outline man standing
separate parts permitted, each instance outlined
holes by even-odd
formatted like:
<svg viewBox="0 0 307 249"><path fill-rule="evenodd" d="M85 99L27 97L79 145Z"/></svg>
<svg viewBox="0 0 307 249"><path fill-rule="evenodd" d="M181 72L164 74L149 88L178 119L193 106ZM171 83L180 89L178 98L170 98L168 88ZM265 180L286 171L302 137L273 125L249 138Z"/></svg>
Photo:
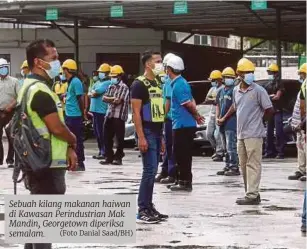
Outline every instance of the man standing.
<svg viewBox="0 0 307 249"><path fill-rule="evenodd" d="M21 68L21 74L22 78L20 82L21 86L22 85L24 80L30 73L30 71L27 60L25 60L22 64L20 70Z"/></svg>
<svg viewBox="0 0 307 249"><path fill-rule="evenodd" d="M74 60L68 59L62 65L64 80L67 80L68 86L66 97L65 115L65 122L68 127L72 133L76 136L77 140L77 147L76 151L78 158L78 168L75 170L81 171L85 171L85 167L84 163L85 159L84 155L83 134L83 118L87 120L87 114L84 107L84 99L83 97L84 93L83 84L77 76L77 65Z"/></svg>
<svg viewBox="0 0 307 249"><path fill-rule="evenodd" d="M264 88L254 83L254 75L255 67L253 63L246 58L242 58L238 63L237 69L237 73L241 80L241 82L234 88L233 99L233 105L224 117L218 120L218 124L222 124L232 116L235 111L237 115L237 127L238 149L239 160L244 180L246 194L244 198L238 198L236 202L239 205L258 205L261 201L259 192L259 188L261 177L261 167L263 138L265 137L265 129L263 123L263 117L267 118L271 116L274 112L270 98Z"/></svg>
<svg viewBox="0 0 307 249"><path fill-rule="evenodd" d="M111 164L118 165L122 165L122 159L124 156L124 145L125 127L125 123L128 117L129 101L129 88L122 80L124 72L121 66L116 65L111 68L110 76L111 78L111 84L103 97L103 101L109 104L106 115L104 126L105 156L105 160L99 163L103 165ZM117 149L115 155L113 149L114 139L115 135L117 139Z"/></svg>
<svg viewBox="0 0 307 249"><path fill-rule="evenodd" d="M223 160L224 152L222 144L221 136L220 135L219 128L216 123L216 99L217 93L220 89L222 85L222 74L219 70L215 70L211 72L209 79L211 82L211 86L212 86L209 91L203 104L207 105L211 105L210 115L210 119L207 126L206 135L211 145L215 152L212 157L213 161L218 162L224 161Z"/></svg>
<svg viewBox="0 0 307 249"><path fill-rule="evenodd" d="M16 106L17 97L20 87L20 83L19 85L18 79L9 76L9 63L5 59L1 58L0 61L0 165L3 165L4 157L4 150L2 140L3 130L7 125L10 121L14 113L14 109ZM7 155L6 162L9 168L14 167L14 151L11 137L9 129L5 129L8 140L9 146L8 154Z"/></svg>
<svg viewBox="0 0 307 249"><path fill-rule="evenodd" d="M240 175L238 164L237 145L237 120L236 113L233 113L220 127L220 133L223 143L223 147L226 152L226 157L225 166L223 170L217 172L217 175L234 176ZM225 86L220 89L217 94L217 100L216 120L222 117L226 114L233 104L233 93L235 80L236 76L234 70L230 67L226 67L222 73L223 79Z"/></svg>
<svg viewBox="0 0 307 249"><path fill-rule="evenodd" d="M73 170L76 165L76 155L74 151L76 144L76 138L64 124L64 119L60 101L56 95L51 89L53 83L52 79L58 75L60 70L60 64L57 51L53 42L49 40L38 40L31 43L26 49L28 63L32 73L25 81L22 88L19 93L18 98L19 103L22 101L24 94L29 94L27 106L28 116L36 129L40 126L40 130L44 131L41 136L50 138L51 142L51 148L52 158L55 154L58 162L68 162L69 169ZM52 165L47 169L45 174L35 174L31 171L27 171L26 176L26 185L32 194L37 194L41 195L48 194L64 194L66 190L65 175L67 166L66 163ZM52 245L44 243L38 244L25 244L25 249L51 249ZM27 93L24 92L26 88L31 85Z"/></svg>
<svg viewBox="0 0 307 249"><path fill-rule="evenodd" d="M192 191L192 156L193 142L196 129L196 122L201 125L204 121L204 118L196 111L196 105L191 92L191 88L185 79L181 75L184 69L184 64L182 59L177 56L172 56L167 63L167 74L171 80L172 91L171 102L172 123L173 133L173 148L175 160L178 166L179 178L178 183L169 187L173 191Z"/></svg>
<svg viewBox="0 0 307 249"><path fill-rule="evenodd" d="M162 91L161 83L157 78L155 73L159 63L156 59L151 51L146 51L142 57L142 62L145 69L145 73L134 81L131 87L131 100L133 116L137 135L138 145L142 156L143 170L141 182L139 190L138 201L138 210L137 221L145 223L157 223L168 218L168 216L162 214L157 211L153 203L153 193L155 178L158 167L162 136L162 128L165 116L164 111Z"/></svg>
<svg viewBox="0 0 307 249"><path fill-rule="evenodd" d="M275 112L274 116L267 122L267 128L265 152L264 158L269 158L276 157L276 159L284 159L284 150L285 142L283 130L283 108L282 97L284 93L285 89L283 84L281 81L279 74L279 66L273 63L267 69L269 81L264 87L269 95L273 104ZM276 147L274 144L275 136L276 138ZM276 136L274 134L274 127L276 131Z"/></svg>
<svg viewBox="0 0 307 249"><path fill-rule="evenodd" d="M111 83L110 78L109 80L110 66L105 63L99 67L98 72L98 79L91 88L91 90L88 95L91 97L90 106L90 111L93 115L93 120L94 132L97 140L99 152L98 155L93 156L94 160L95 159L101 160L105 158L104 141L104 134L103 129L105 117L107 110L108 104L102 100L103 96L106 92Z"/></svg>

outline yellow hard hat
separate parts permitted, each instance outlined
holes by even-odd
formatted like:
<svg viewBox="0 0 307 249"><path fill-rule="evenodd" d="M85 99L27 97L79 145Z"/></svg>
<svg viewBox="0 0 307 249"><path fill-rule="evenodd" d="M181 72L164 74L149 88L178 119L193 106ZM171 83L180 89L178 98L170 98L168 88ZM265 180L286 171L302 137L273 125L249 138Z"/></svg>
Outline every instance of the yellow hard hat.
<svg viewBox="0 0 307 249"><path fill-rule="evenodd" d="M274 72L279 72L279 68L277 64L273 63L272 64L271 63L267 69L267 71Z"/></svg>
<svg viewBox="0 0 307 249"><path fill-rule="evenodd" d="M28 64L27 60L25 60L22 64L20 68L21 69L30 67L28 65Z"/></svg>
<svg viewBox="0 0 307 249"><path fill-rule="evenodd" d="M77 64L74 60L70 59L68 59L65 61L64 62L62 66L63 70L65 68L67 69L76 71L77 69Z"/></svg>
<svg viewBox="0 0 307 249"><path fill-rule="evenodd" d="M102 63L97 71L100 72L110 72L111 68L109 64L105 63L103 63L103 65Z"/></svg>
<svg viewBox="0 0 307 249"><path fill-rule="evenodd" d="M299 69L298 73L305 73L306 75L307 68L307 64L305 63L301 65Z"/></svg>
<svg viewBox="0 0 307 249"><path fill-rule="evenodd" d="M255 70L255 65L249 60L245 58L241 58L243 59L240 59L237 65L237 72L254 72Z"/></svg>
<svg viewBox="0 0 307 249"><path fill-rule="evenodd" d="M225 77L231 77L235 78L236 77L235 72L233 69L234 68L228 67L226 67L222 72L222 76Z"/></svg>
<svg viewBox="0 0 307 249"><path fill-rule="evenodd" d="M209 79L211 80L222 79L222 74L219 70L215 70L211 72Z"/></svg>
<svg viewBox="0 0 307 249"><path fill-rule="evenodd" d="M123 68L119 65L113 65L115 66L111 67L110 75L111 77L114 76L118 76L120 74L124 73Z"/></svg>

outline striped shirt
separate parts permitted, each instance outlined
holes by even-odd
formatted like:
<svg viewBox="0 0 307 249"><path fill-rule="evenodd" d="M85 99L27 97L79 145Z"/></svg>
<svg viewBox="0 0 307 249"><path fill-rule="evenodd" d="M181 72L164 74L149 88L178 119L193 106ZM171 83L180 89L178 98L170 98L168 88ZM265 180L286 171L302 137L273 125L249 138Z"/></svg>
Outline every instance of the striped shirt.
<svg viewBox="0 0 307 249"><path fill-rule="evenodd" d="M295 104L292 116L291 125L293 128L297 128L300 125L301 121L300 104L300 93L299 91Z"/></svg>
<svg viewBox="0 0 307 249"><path fill-rule="evenodd" d="M3 79L0 79L0 110L2 110L6 108L12 101L17 99L18 91L19 93L20 85L18 79L15 78L10 76L8 76Z"/></svg>
<svg viewBox="0 0 307 249"><path fill-rule="evenodd" d="M107 118L118 118L124 121L126 121L128 117L129 99L129 89L127 85L121 81L120 83L110 85L105 95L109 97L114 97L121 100L121 104L117 104L109 103L108 108L106 115Z"/></svg>

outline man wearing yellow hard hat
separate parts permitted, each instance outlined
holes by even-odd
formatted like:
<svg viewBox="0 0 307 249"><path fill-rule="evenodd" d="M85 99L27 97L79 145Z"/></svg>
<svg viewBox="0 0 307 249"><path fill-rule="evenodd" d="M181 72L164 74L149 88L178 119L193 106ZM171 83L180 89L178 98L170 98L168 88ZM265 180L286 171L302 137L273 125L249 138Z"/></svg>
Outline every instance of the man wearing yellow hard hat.
<svg viewBox="0 0 307 249"><path fill-rule="evenodd" d="M64 110L63 112L65 117L65 101L68 85L67 81L64 75L63 74L63 69L61 68L59 76L55 78L55 82L52 89L58 96L61 101Z"/></svg>
<svg viewBox="0 0 307 249"><path fill-rule="evenodd" d="M24 80L27 76L28 75L30 74L30 71L27 60L25 60L22 64L20 68L21 72L22 79L20 80L20 84L22 85Z"/></svg>
<svg viewBox="0 0 307 249"><path fill-rule="evenodd" d="M213 70L210 75L209 79L211 82L211 87L209 91L203 104L207 105L211 105L210 115L210 119L207 126L206 135L211 145L215 152L212 157L213 161L219 162L223 162L224 150L223 151L222 141L219 132L219 128L216 124L216 99L217 93L220 89L222 86L222 75L221 71L217 70Z"/></svg>
<svg viewBox="0 0 307 249"><path fill-rule="evenodd" d="M226 114L226 115L217 121L220 125L224 123L236 112L237 118L237 129L238 149L239 163L241 167L243 177L245 186L245 198L238 198L236 202L239 205L259 205L261 201L260 194L259 194L262 166L261 167L263 138L265 137L265 128L263 122L263 118L268 119L274 112L273 106L269 96L263 87L255 83L255 75L254 77L255 66L251 61L243 57L238 63L237 68L237 73L241 82L234 88L233 95L233 105Z"/></svg>
<svg viewBox="0 0 307 249"><path fill-rule="evenodd" d="M268 78L268 82L264 86L272 101L275 112L274 116L268 120L267 124L267 128L265 149L265 153L264 158L270 158L283 159L284 157L285 138L283 130L283 103L282 98L284 94L285 90L284 86L280 79L281 78L279 74L279 68L277 64L273 63L267 68ZM274 142L275 142L274 128L276 132L276 146Z"/></svg>
<svg viewBox="0 0 307 249"><path fill-rule="evenodd" d="M129 99L129 89L127 85L123 82L124 70L120 65L116 65L111 68L110 76L111 80L111 84L103 97L103 101L108 102L108 107L105 119L104 128L105 154L105 160L100 162L103 165L113 164L116 165L122 165L122 159L124 156L124 145L125 127L125 123L128 119ZM113 149L113 142L115 135L118 143L115 155Z"/></svg>
<svg viewBox="0 0 307 249"><path fill-rule="evenodd" d="M73 59L68 59L62 64L63 74L63 80L67 80L68 84L67 95L66 93L66 98L65 115L66 113L65 122L72 133L76 136L77 140L77 144L76 153L78 157L78 166L77 171L84 171L85 169L84 161L85 161L84 153L83 136L83 116L86 120L86 112L84 106L84 97L83 99L84 92L83 85L81 81L77 76L77 64Z"/></svg>
<svg viewBox="0 0 307 249"><path fill-rule="evenodd" d="M234 176L240 175L238 158L237 151L237 130L236 113L233 113L220 127L220 134L222 141L224 151L226 151L225 166L222 170L217 172L217 175ZM236 76L234 70L230 67L226 67L222 72L222 74L224 85L217 94L216 101L217 101L216 110L216 117L217 121L221 116L222 117L226 114L233 104L233 92L235 85L235 80Z"/></svg>
<svg viewBox="0 0 307 249"><path fill-rule="evenodd" d="M110 68L109 64L104 63L97 69L98 75L98 79L93 85L88 95L91 98L89 111L93 114L93 121L94 131L97 141L99 151L98 155L94 155L93 158L100 160L104 159L105 151L104 146L104 142L103 129L106 112L107 112L108 104L102 99L107 90L111 83L109 76L110 71L111 67Z"/></svg>

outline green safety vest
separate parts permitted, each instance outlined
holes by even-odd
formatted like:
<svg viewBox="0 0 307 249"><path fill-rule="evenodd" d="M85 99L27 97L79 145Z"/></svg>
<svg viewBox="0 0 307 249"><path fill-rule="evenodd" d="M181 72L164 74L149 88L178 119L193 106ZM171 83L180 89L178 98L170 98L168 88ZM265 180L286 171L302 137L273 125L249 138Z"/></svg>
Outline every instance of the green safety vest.
<svg viewBox="0 0 307 249"><path fill-rule="evenodd" d="M301 87L301 91L303 95L305 100L306 100L306 81L307 79L305 79Z"/></svg>
<svg viewBox="0 0 307 249"><path fill-rule="evenodd" d="M158 79L154 79L157 84L157 86L152 86L150 82L147 80L145 76L140 76L136 79L140 81L147 87L149 95L149 104L143 106L143 121L158 123L161 123L165 121L165 114L163 96L161 85L161 84Z"/></svg>
<svg viewBox="0 0 307 249"><path fill-rule="evenodd" d="M57 107L58 113L60 120L64 123L63 107L59 98L46 84L42 82L38 82L37 79L27 78L24 82L23 86L18 94L17 102L20 104L24 92L27 87L35 82L36 83L29 88L27 94L28 94L27 111L28 116L31 120L35 128L40 135L45 139L50 140L51 144L51 157L52 161L50 167L51 168L67 168L67 160L66 162L68 144L64 141L51 134L48 129L43 120L39 117L38 113L32 110L31 105L34 95L39 91L49 94L54 101Z"/></svg>

